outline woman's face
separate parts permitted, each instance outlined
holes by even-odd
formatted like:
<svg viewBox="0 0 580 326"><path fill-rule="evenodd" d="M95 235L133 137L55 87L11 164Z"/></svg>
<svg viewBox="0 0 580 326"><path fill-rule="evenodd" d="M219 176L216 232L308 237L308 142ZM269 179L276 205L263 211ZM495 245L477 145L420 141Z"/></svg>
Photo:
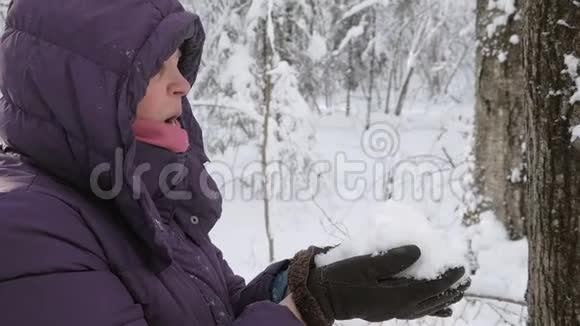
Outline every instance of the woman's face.
<svg viewBox="0 0 580 326"><path fill-rule="evenodd" d="M182 112L182 107L181 100L189 91L191 87L189 83L183 76L178 68L178 61L181 54L178 49L163 65L158 73L150 79L144 98L139 103L137 107L137 119L151 120L173 124L178 124L177 118L179 118Z"/></svg>

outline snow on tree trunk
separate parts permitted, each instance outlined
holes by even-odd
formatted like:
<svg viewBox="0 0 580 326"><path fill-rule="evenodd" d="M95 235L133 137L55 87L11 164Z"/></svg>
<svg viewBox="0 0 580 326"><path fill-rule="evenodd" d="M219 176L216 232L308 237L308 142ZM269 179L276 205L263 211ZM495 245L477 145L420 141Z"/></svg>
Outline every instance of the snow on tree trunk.
<svg viewBox="0 0 580 326"><path fill-rule="evenodd" d="M527 0L524 16L525 20L524 56L528 97L525 103L529 127L529 193L527 230L529 241L529 278L527 298L530 316L529 324L533 326L580 326L580 150L577 138L573 137L574 127L580 124L580 106L574 97L578 90L578 59L580 55L580 9L577 1L559 0Z"/></svg>
<svg viewBox="0 0 580 326"><path fill-rule="evenodd" d="M524 82L522 56L522 48L520 40L521 24L516 6L521 6L521 0L517 4L513 1L478 0L477 11L477 35L479 43L477 54L478 71L477 76L477 94L475 126L475 151L476 167L475 171L477 186L498 218L503 221L512 239L519 239L525 235L524 225L526 201L524 194L526 179L525 172L524 137L525 119L523 101Z"/></svg>

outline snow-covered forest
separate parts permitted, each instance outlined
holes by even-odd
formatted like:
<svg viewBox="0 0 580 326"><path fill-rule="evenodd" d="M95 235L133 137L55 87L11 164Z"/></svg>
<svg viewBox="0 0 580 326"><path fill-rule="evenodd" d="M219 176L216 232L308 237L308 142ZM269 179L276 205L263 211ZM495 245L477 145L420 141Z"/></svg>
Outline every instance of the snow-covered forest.
<svg viewBox="0 0 580 326"><path fill-rule="evenodd" d="M189 95L195 115L204 130L204 143L211 160L207 166L224 196L223 217L210 234L235 272L249 280L271 262L290 257L302 248L346 243L363 251L379 241L394 245L418 243L425 255L445 261L461 262L467 266L473 283L449 319L429 317L413 321L387 321L381 325L536 325L549 326L580 325L580 294L578 274L580 270L580 200L579 149L578 76L580 6L577 1L516 0L181 0L184 6L200 16L207 34L198 78ZM340 320L336 325L365 325L369 322ZM556 257L553 264L541 265L543 257ZM565 304L566 316L560 315L556 303ZM540 113L551 108L557 113L545 116Z"/></svg>
<svg viewBox="0 0 580 326"><path fill-rule="evenodd" d="M524 325L528 319L524 296L527 283L527 244L525 239L513 240L491 210L479 211L480 195L472 190L474 165L473 145L476 69L476 6L474 2L442 0L416 1L321 1L291 0L235 1L185 1L203 19L207 34L204 59L198 80L191 95L196 115L204 127L206 146L212 154L212 168L222 183L226 199L222 220L211 233L237 272L250 279L270 260L282 259L311 244L324 245L346 242L366 242L360 234L379 237L399 232L398 241L414 241L425 234L417 228L422 219L444 235L437 246L423 249L439 256L466 254L471 265L473 285L451 319L426 318L415 322L393 321L383 325ZM395 225L382 224L386 231L372 231L382 215ZM336 323L344 325L362 325L367 323L354 321ZM508 49L493 54L499 59ZM451 250L457 242L463 250Z"/></svg>

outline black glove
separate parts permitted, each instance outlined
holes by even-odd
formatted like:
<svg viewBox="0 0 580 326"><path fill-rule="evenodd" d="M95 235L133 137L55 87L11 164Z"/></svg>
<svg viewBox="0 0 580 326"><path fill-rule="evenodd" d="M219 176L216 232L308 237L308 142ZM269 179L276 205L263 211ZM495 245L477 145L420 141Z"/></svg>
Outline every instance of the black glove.
<svg viewBox="0 0 580 326"><path fill-rule="evenodd" d="M465 273L464 268L456 268L448 270L437 280L416 280L397 277L399 273L405 270L415 263L421 255L418 246L410 245L393 249L379 256L363 255L347 259L315 269L314 256L331 248L312 247L296 254L289 267L289 288L297 307L308 326L328 326L333 324L334 320L345 320L358 318L371 322L387 321L394 318L401 319L415 319L428 315L447 317L452 313L448 307L452 304L458 302L469 285L469 280L456 289L450 289Z"/></svg>

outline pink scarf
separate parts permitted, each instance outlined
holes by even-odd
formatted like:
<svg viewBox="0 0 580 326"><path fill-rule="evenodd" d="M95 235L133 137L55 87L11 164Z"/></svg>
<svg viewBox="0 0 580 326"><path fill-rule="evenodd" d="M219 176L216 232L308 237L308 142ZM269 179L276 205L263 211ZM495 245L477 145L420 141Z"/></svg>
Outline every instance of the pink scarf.
<svg viewBox="0 0 580 326"><path fill-rule="evenodd" d="M138 141L161 147L176 153L181 153L186 151L189 146L189 141L187 132L178 124L176 125L172 125L164 122L160 122L151 120L137 119L132 125L132 129L135 136Z"/></svg>

